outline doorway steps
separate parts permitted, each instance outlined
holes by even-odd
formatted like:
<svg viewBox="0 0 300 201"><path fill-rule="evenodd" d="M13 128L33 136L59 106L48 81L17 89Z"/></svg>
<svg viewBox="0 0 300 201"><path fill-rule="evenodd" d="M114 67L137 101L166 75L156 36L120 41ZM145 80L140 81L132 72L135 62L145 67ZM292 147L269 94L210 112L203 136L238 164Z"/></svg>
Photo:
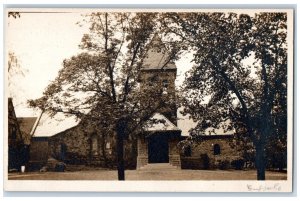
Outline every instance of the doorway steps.
<svg viewBox="0 0 300 201"><path fill-rule="evenodd" d="M148 164L138 169L141 170L149 171L153 170L156 171L160 170L158 171L163 170L161 171L165 170L167 171L174 170L178 170L178 167L176 166L174 166L169 163L148 163Z"/></svg>

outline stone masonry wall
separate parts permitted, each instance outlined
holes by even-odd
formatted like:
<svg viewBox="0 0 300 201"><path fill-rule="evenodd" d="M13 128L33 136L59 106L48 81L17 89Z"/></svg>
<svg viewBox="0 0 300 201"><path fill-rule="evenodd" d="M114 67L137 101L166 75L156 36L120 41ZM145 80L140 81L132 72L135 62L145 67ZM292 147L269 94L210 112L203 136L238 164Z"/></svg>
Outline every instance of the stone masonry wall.
<svg viewBox="0 0 300 201"><path fill-rule="evenodd" d="M178 145L179 141L178 139L169 139L169 163L174 166L178 166L176 167L181 168L180 154L179 149L177 145Z"/></svg>
<svg viewBox="0 0 300 201"><path fill-rule="evenodd" d="M137 148L138 152L137 159L137 169L138 169L146 165L147 163L148 165L148 141L144 138L139 138L137 141Z"/></svg>
<svg viewBox="0 0 300 201"><path fill-rule="evenodd" d="M233 145L232 143L235 143L229 138L222 139L206 139L199 143L194 143L191 147L191 156L184 156L183 152L182 154L181 152L181 161L183 169L209 169L220 168L222 164L229 165L234 160L238 159L240 156L240 154ZM216 155L214 153L214 145L216 145L217 143L220 147L220 154ZM204 164L207 163L209 164Z"/></svg>

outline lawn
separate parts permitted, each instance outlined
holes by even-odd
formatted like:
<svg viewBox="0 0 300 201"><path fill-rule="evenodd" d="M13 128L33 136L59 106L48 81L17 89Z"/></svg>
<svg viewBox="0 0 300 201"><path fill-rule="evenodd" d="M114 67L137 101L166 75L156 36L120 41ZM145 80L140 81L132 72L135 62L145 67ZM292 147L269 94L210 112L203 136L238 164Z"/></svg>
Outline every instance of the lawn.
<svg viewBox="0 0 300 201"><path fill-rule="evenodd" d="M127 170L125 173L126 180L256 180L256 170L190 170L176 170ZM87 171L65 172L41 172L13 173L8 173L8 180L117 180L117 170L94 170L92 171ZM266 173L266 180L287 180L287 173L268 171Z"/></svg>

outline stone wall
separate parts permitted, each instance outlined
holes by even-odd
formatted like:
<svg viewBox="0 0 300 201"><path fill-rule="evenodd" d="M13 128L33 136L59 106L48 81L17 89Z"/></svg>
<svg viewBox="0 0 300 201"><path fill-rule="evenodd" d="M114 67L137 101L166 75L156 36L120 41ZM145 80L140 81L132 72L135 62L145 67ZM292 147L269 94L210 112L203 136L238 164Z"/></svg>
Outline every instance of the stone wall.
<svg viewBox="0 0 300 201"><path fill-rule="evenodd" d="M116 155L116 144L115 135L111 134L105 133L105 130L101 130L88 126L79 125L58 134L49 138L49 156L55 158L56 160L63 161L67 164L98 166L110 168L117 168ZM134 140L126 139L124 145L124 153L125 167L131 169L136 168L136 161L137 151L136 144Z"/></svg>
<svg viewBox="0 0 300 201"><path fill-rule="evenodd" d="M177 146L179 142L179 139L169 139L169 163L174 166L178 166L176 167L181 168L180 154L178 146Z"/></svg>
<svg viewBox="0 0 300 201"><path fill-rule="evenodd" d="M138 152L137 159L137 169L138 169L146 165L147 163L148 165L148 141L144 138L139 138L137 141L137 148Z"/></svg>
<svg viewBox="0 0 300 201"><path fill-rule="evenodd" d="M217 168L220 169L224 169L231 168L232 161L239 159L241 154L237 150L234 145L234 141L233 141L232 137L226 137L222 136L218 138L213 136L210 140L208 137L202 141L197 143L195 142L190 146L191 150L190 156L186 156L183 149L181 152L181 161L183 169L213 169ZM214 148L218 144L220 148L220 154L216 154Z"/></svg>
<svg viewBox="0 0 300 201"><path fill-rule="evenodd" d="M36 170L39 170L44 166L46 165L48 158L49 154L48 139L47 137L33 137L31 138L30 149L30 156L29 165L28 169L32 171Z"/></svg>

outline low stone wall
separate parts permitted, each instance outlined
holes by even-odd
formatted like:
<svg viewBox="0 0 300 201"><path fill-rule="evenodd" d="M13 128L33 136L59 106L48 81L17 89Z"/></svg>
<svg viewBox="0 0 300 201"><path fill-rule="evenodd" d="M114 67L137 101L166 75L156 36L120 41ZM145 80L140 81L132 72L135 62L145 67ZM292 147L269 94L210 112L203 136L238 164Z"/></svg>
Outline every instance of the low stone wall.
<svg viewBox="0 0 300 201"><path fill-rule="evenodd" d="M144 138L139 138L137 141L137 148L138 152L137 159L137 169L138 169L148 164L148 143L146 139Z"/></svg>
<svg viewBox="0 0 300 201"><path fill-rule="evenodd" d="M181 168L181 165L180 154L178 146L177 146L179 142L179 139L170 139L169 142L169 163L174 166L178 166L176 167Z"/></svg>

